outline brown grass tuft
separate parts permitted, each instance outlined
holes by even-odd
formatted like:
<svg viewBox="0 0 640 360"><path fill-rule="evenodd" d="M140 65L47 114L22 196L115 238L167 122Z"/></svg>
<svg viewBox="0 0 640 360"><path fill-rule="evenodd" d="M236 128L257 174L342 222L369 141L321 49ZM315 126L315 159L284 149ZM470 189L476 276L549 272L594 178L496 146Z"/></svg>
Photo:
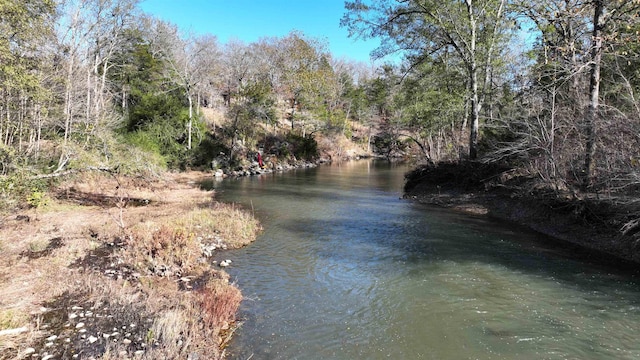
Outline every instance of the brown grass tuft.
<svg viewBox="0 0 640 360"><path fill-rule="evenodd" d="M255 239L256 235L261 229L259 223L251 214L244 210L233 204L215 203L207 204L202 208L189 211L180 219L176 221L177 225L187 229L190 233L194 233L206 243L208 239L220 238L225 245L231 249L239 248L247 245Z"/></svg>
<svg viewBox="0 0 640 360"><path fill-rule="evenodd" d="M242 300L242 296L240 290L230 285L225 281L218 279L213 279L203 287L197 290L197 294L203 311L203 320L206 326L210 328L226 324L227 325L235 321L235 315Z"/></svg>
<svg viewBox="0 0 640 360"><path fill-rule="evenodd" d="M163 276L180 276L194 271L199 265L198 260L201 255L200 246L193 233L188 233L184 228L173 228L167 225L162 225L157 230L144 226L134 229L128 237L127 248L123 255L125 261L141 271L151 274Z"/></svg>
<svg viewBox="0 0 640 360"><path fill-rule="evenodd" d="M48 353L66 359L71 353L102 360L128 358L154 359L221 358L224 353L221 349L232 333L235 314L242 298L239 290L229 283L227 274L213 268L203 255L202 244L226 245L227 249L244 246L254 239L261 226L250 214L233 205L217 204L212 198L213 193L200 191L191 184L203 174L180 174L184 182L176 182L175 175L167 174L163 180L145 181L135 178L120 178L97 173L76 177L74 181L60 187L52 203L35 216L34 210L1 218L0 249L0 330L26 327L29 331L13 336L0 338L0 359L20 358L27 347L33 347L41 357ZM127 205L118 209L119 191L127 196ZM45 344L52 335L59 336L52 347ZM75 326L84 321L85 335ZM121 214L125 222L113 217L114 213ZM141 199L149 201L134 203L131 199ZM92 344L87 341L90 336L97 338ZM88 311L94 315L79 317Z"/></svg>

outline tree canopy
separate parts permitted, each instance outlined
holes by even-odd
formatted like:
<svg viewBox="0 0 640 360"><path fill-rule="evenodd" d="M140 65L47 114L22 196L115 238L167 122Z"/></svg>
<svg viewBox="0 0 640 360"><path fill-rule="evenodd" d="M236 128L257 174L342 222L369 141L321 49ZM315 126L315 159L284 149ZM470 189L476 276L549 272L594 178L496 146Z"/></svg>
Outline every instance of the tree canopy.
<svg viewBox="0 0 640 360"><path fill-rule="evenodd" d="M249 153L275 145L274 154L292 154L283 144L311 142L317 136L331 137L333 141L353 141L374 154L389 156L416 155L426 161L468 158L486 162L508 162L559 188L575 187L585 190L630 189L640 183L637 156L640 108L637 94L640 84L638 53L638 1L584 1L547 0L535 2L494 0L347 0L341 24L355 37L381 39L381 46L372 53L375 59L390 55L399 60L373 66L333 57L326 42L295 31L281 37L265 37L251 44L236 40L220 43L214 34L195 35L140 11L136 0L12 1L0 0L0 172L4 177L20 170L43 174L91 164L136 169L153 166L178 167L206 166L222 154L237 162Z"/></svg>

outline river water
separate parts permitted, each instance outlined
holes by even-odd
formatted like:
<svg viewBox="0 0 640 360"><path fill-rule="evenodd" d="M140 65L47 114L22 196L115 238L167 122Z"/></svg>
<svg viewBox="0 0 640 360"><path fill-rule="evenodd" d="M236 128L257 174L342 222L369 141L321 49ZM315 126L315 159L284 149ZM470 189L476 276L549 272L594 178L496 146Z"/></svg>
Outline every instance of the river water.
<svg viewBox="0 0 640 360"><path fill-rule="evenodd" d="M635 274L592 261L570 249L554 249L547 238L507 224L457 213L400 199L406 166L377 161L360 161L215 183L217 198L253 209L265 229L256 242L246 248L222 254L234 262L228 271L246 298L241 307L242 325L227 351L230 359L613 359L640 359L640 282Z"/></svg>

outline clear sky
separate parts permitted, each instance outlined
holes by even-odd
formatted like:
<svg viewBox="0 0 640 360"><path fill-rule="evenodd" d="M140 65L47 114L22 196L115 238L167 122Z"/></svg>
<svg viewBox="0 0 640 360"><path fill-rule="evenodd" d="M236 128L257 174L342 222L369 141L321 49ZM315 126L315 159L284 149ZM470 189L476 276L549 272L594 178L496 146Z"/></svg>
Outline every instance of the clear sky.
<svg viewBox="0 0 640 360"><path fill-rule="evenodd" d="M198 34L210 33L217 36L221 43L225 43L234 38L247 43L254 42L263 37L283 37L295 29L311 37L328 41L330 52L337 58L347 58L370 63L369 53L380 44L376 39L366 41L348 37L348 29L338 26L345 11L344 0L143 0L140 6L146 12L177 25L181 30Z"/></svg>

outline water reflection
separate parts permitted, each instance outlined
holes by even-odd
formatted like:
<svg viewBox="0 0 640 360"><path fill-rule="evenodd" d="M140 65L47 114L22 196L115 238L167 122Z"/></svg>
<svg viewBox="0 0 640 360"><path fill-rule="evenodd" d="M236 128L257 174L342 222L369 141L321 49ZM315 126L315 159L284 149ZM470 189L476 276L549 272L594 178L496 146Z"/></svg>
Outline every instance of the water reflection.
<svg viewBox="0 0 640 360"><path fill-rule="evenodd" d="M412 359L524 359L607 358L632 359L640 356L640 347L633 338L640 328L640 288L633 275L613 270L603 265L590 264L566 251L548 248L548 239L485 219L465 216L413 203L399 199L406 166L377 162L356 162L308 170L223 182L216 185L220 198L253 206L266 229L257 242L244 249L225 255L235 260L230 272L249 300L243 303L242 314L247 319L231 347L232 358L279 359L373 359L390 357Z"/></svg>

